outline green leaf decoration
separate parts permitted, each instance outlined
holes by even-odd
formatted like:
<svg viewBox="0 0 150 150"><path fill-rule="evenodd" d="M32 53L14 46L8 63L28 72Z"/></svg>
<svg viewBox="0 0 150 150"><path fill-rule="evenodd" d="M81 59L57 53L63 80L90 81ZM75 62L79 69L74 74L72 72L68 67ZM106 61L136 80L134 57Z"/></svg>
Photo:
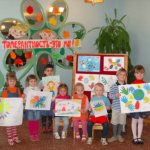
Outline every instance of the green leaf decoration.
<svg viewBox="0 0 150 150"><path fill-rule="evenodd" d="M18 56L21 56L23 53L23 51L19 49L15 51Z"/></svg>
<svg viewBox="0 0 150 150"><path fill-rule="evenodd" d="M1 71L0 72L0 88L3 87L4 83L5 82L4 77Z"/></svg>
<svg viewBox="0 0 150 150"><path fill-rule="evenodd" d="M105 86L106 85L108 84L107 80L103 77L102 78L102 82Z"/></svg>
<svg viewBox="0 0 150 150"><path fill-rule="evenodd" d="M85 30L83 29L79 30L74 32L76 35L75 39L80 39L84 36L85 32Z"/></svg>
<svg viewBox="0 0 150 150"><path fill-rule="evenodd" d="M128 88L126 88L122 87L121 89L121 93L125 94L126 96L127 94L128 96L129 92Z"/></svg>
<svg viewBox="0 0 150 150"><path fill-rule="evenodd" d="M61 22L65 21L64 20L64 18L62 14L59 19L60 19Z"/></svg>
<svg viewBox="0 0 150 150"><path fill-rule="evenodd" d="M32 19L28 19L29 24L34 25L36 21Z"/></svg>
<svg viewBox="0 0 150 150"><path fill-rule="evenodd" d="M65 53L65 49L63 48L61 48L60 53L62 55L66 54Z"/></svg>
<svg viewBox="0 0 150 150"><path fill-rule="evenodd" d="M52 55L54 56L53 57L57 60L61 57L61 55L57 53L56 53Z"/></svg>

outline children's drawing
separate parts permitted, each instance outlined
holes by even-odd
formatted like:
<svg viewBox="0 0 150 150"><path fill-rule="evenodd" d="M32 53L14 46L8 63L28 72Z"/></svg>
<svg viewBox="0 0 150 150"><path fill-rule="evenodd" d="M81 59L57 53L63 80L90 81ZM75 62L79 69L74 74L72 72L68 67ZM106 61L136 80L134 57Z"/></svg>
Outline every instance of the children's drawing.
<svg viewBox="0 0 150 150"><path fill-rule="evenodd" d="M51 92L53 97L56 97L57 93L57 89L59 85L60 81L60 76L49 76L45 77L42 77L42 81L44 86L44 91L50 91Z"/></svg>
<svg viewBox="0 0 150 150"><path fill-rule="evenodd" d="M110 56L112 57L108 56L105 56L104 59L104 63L103 70L106 71L117 71L121 68L123 67L124 69L124 57L116 57Z"/></svg>
<svg viewBox="0 0 150 150"><path fill-rule="evenodd" d="M110 91L110 87L115 83L116 83L117 79L116 75L102 75L101 73L100 78L100 82L104 85L105 91L105 92L109 92Z"/></svg>
<svg viewBox="0 0 150 150"><path fill-rule="evenodd" d="M104 116L108 115L107 114L107 112L104 102L102 100L98 99L98 100L91 101L90 104L94 113L95 117Z"/></svg>
<svg viewBox="0 0 150 150"><path fill-rule="evenodd" d="M100 72L100 56L78 56L78 62L77 71L80 72Z"/></svg>
<svg viewBox="0 0 150 150"><path fill-rule="evenodd" d="M81 113L80 111L81 109L81 100L75 99L68 99L70 100L66 99L67 100L63 99L56 99L55 116L67 116L76 117L80 117Z"/></svg>
<svg viewBox="0 0 150 150"><path fill-rule="evenodd" d="M48 92L35 91L31 90L27 96L26 101L26 105L25 109L34 110L50 110L50 108L52 97L52 93Z"/></svg>
<svg viewBox="0 0 150 150"><path fill-rule="evenodd" d="M85 89L85 91L93 91L94 89L95 84L98 82L99 82L99 75L91 74L76 74L75 83L79 82L83 84Z"/></svg>
<svg viewBox="0 0 150 150"><path fill-rule="evenodd" d="M0 98L0 126L13 126L20 125L22 124L23 112L23 102L22 98Z"/></svg>
<svg viewBox="0 0 150 150"><path fill-rule="evenodd" d="M119 88L119 93L121 94L120 101L121 107L121 111L122 113L139 112L150 111L150 83L146 83L142 84L136 84L124 85L120 85Z"/></svg>

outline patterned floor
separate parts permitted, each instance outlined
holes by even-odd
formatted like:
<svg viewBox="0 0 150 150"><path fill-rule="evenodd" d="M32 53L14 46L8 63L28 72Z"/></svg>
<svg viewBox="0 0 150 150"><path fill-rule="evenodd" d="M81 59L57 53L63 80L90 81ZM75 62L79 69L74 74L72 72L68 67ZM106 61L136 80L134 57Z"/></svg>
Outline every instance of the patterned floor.
<svg viewBox="0 0 150 150"><path fill-rule="evenodd" d="M87 145L86 142L82 142L79 140L74 140L73 137L72 129L70 126L68 130L68 135L67 139L63 140L55 140L53 137L52 133L48 134L46 134L40 133L40 142L31 142L28 137L28 132L26 124L26 122L24 122L24 124L18 128L19 130L19 134L22 140L22 142L21 144L17 144L13 146L9 146L7 143L5 127L0 127L0 150L100 150L98 149L105 150L150 150L150 125L148 126L144 126L143 134L144 144L145 145L134 145L131 143L132 137L130 126L130 119L128 119L127 132L124 136L125 137L125 141L126 142L122 143L115 142L106 146L102 146L100 142L100 131L97 130L96 134L95 132L95 137L92 145ZM110 130L109 137L111 136L111 128Z"/></svg>

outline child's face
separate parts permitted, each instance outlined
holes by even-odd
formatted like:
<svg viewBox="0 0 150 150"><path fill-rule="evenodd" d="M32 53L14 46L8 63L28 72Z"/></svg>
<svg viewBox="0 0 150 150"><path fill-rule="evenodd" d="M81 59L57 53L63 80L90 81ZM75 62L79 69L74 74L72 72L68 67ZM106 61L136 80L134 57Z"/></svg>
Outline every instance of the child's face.
<svg viewBox="0 0 150 150"><path fill-rule="evenodd" d="M15 87L16 83L16 80L14 79L8 79L8 86L11 87Z"/></svg>
<svg viewBox="0 0 150 150"><path fill-rule="evenodd" d="M80 95L78 96L83 95L84 91L83 87L81 86L77 86L76 89L77 96L78 95Z"/></svg>
<svg viewBox="0 0 150 150"><path fill-rule="evenodd" d="M62 96L66 96L67 94L67 92L65 88L60 88L59 90L59 94Z"/></svg>
<svg viewBox="0 0 150 150"><path fill-rule="evenodd" d="M48 76L52 76L54 72L53 68L47 68L44 72L45 75Z"/></svg>
<svg viewBox="0 0 150 150"><path fill-rule="evenodd" d="M126 72L121 72L117 75L118 81L122 82L126 82L127 77Z"/></svg>
<svg viewBox="0 0 150 150"><path fill-rule="evenodd" d="M97 86L95 86L95 94L98 96L102 96L104 91L103 87Z"/></svg>
<svg viewBox="0 0 150 150"><path fill-rule="evenodd" d="M134 75L137 80L143 80L144 76L144 72L135 72Z"/></svg>
<svg viewBox="0 0 150 150"><path fill-rule="evenodd" d="M35 79L30 79L29 82L29 86L34 87L37 85L37 80Z"/></svg>

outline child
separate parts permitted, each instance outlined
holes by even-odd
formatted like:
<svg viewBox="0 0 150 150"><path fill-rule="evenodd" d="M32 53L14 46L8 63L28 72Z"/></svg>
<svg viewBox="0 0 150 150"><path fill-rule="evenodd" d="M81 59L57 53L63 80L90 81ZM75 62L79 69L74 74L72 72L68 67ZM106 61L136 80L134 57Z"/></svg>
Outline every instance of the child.
<svg viewBox="0 0 150 150"><path fill-rule="evenodd" d="M41 111L42 119L42 129L43 133L50 132L54 131L53 130L52 125L52 120L54 115L53 112L52 108L54 104L54 100L53 102L52 100L51 107L50 111ZM51 64L47 64L44 69L43 76L50 76L54 75L54 66ZM48 130L46 127L46 121L48 117ZM43 88L45 88L46 90L47 86L46 88L44 87L43 86L41 87L43 91Z"/></svg>
<svg viewBox="0 0 150 150"><path fill-rule="evenodd" d="M124 142L124 139L121 134L123 128L123 125L127 124L126 123L126 114L121 114L120 102L119 98L120 96L119 92L118 85L122 85L126 84L127 74L126 70L123 68L122 68L118 70L116 74L118 80L117 81L110 89L109 96L110 99L112 99L112 115L111 122L113 126L112 125L113 132L113 136L107 140L109 141L107 142L111 142L110 143L118 140L120 142Z"/></svg>
<svg viewBox="0 0 150 150"><path fill-rule="evenodd" d="M81 83L76 83L75 86L75 90L76 94L73 97L73 99L80 99L82 100L81 107L81 116L79 117L73 117L74 130L75 130L76 139L80 139L79 128L79 123L81 120L82 128L82 141L85 141L86 140L87 130L87 119L89 103L88 97L85 95L84 94L84 85Z"/></svg>
<svg viewBox="0 0 150 150"><path fill-rule="evenodd" d="M39 141L39 124L38 120L40 119L40 111L36 110L27 110L28 127L29 134L30 136L30 140L33 141ZM26 79L26 88L24 90L25 97L27 96L29 92L33 90L36 91L40 91L40 90L37 86L37 79L35 75L31 74L32 75L28 75L28 77Z"/></svg>
<svg viewBox="0 0 150 150"><path fill-rule="evenodd" d="M138 112L134 113L131 113L132 122L131 125L133 137L133 144L142 144L144 143L142 139L141 138L143 127L143 121L146 116L147 118L148 113L146 112ZM143 80L145 71L144 67L142 65L138 65L134 67L134 71L135 81L131 83L134 84L141 84L146 82Z"/></svg>
<svg viewBox="0 0 150 150"><path fill-rule="evenodd" d="M69 118L68 117L58 116L60 117L55 117L55 122L54 127L55 125L54 133L55 139L60 139L59 132L58 134L59 121L62 120L63 120L63 124L64 124L61 136L62 139L65 139L66 137L66 133L68 126L69 122ZM63 83L59 85L58 90L58 97L57 95L56 99L69 99L68 92L68 88L66 84Z"/></svg>
<svg viewBox="0 0 150 150"><path fill-rule="evenodd" d="M87 126L88 130L88 139L87 144L92 144L92 128L95 122L96 123L101 123L103 127L102 136L101 141L102 145L106 145L108 144L106 140L106 138L108 134L108 117L106 116L95 117L93 111L90 114L89 121ZM103 101L105 105L107 110L110 109L110 103L108 99L108 98L103 95L104 91L104 87L103 84L99 83L98 82L95 86L94 91L95 89L95 95L93 96L92 97L90 101L91 102L97 100ZM88 109L91 110L91 108Z"/></svg>
<svg viewBox="0 0 150 150"><path fill-rule="evenodd" d="M7 88L2 91L2 97L6 97L10 98L15 97L21 97L21 93L20 89L16 87L17 78L16 77L15 73L8 73L6 76L6 80ZM16 126L10 126L6 128L7 132L8 141L9 145L14 145L15 142L18 143L22 142L21 141L18 136L17 130Z"/></svg>

